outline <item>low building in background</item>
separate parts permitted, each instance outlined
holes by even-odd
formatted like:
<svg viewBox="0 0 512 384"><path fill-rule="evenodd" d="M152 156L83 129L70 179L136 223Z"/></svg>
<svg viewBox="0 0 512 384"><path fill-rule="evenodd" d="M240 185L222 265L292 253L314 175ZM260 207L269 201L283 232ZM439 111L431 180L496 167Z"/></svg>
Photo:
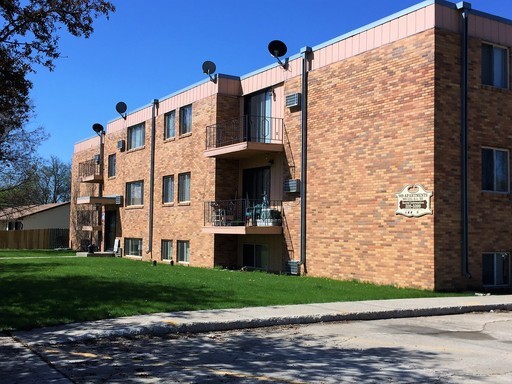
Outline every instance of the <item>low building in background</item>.
<svg viewBox="0 0 512 384"><path fill-rule="evenodd" d="M70 202L24 206L0 210L0 249L45 249L68 248L69 244L70 222Z"/></svg>

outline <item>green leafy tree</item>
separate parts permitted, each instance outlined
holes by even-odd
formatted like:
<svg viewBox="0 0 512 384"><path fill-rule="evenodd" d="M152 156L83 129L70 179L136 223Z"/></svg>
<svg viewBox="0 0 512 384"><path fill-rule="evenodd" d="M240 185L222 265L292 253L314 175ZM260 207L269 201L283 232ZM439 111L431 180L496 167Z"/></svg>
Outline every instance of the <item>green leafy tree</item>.
<svg viewBox="0 0 512 384"><path fill-rule="evenodd" d="M37 173L37 190L35 194L38 204L45 204L69 201L70 199L71 185L71 164L63 162L57 156L51 156L51 158L46 161Z"/></svg>
<svg viewBox="0 0 512 384"><path fill-rule="evenodd" d="M36 151L38 144L47 137L42 128L30 130L25 126L32 115L33 108L30 101L29 94L32 84L27 78L28 74L36 71L37 65L53 70L55 60L60 57L59 46L59 31L64 28L73 36L88 38L93 32L93 22L97 17L107 16L116 9L110 1L98 0L3 0L0 3L0 206L17 204L21 198L18 194L9 192L34 182L34 164L37 164Z"/></svg>

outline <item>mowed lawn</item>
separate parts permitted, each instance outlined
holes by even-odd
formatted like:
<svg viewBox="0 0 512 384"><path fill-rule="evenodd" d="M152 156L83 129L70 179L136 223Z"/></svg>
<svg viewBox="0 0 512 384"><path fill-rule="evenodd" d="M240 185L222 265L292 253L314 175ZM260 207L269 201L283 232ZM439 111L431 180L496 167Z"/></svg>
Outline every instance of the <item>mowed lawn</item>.
<svg viewBox="0 0 512 384"><path fill-rule="evenodd" d="M74 253L57 252L16 252L0 251L0 331L28 329L50 325L158 312L274 305L399 298L445 296L446 294L420 290L406 289L353 282L345 282L313 277L277 275L260 272L248 272L198 268L160 264L153 267L151 263L118 258L65 257Z"/></svg>

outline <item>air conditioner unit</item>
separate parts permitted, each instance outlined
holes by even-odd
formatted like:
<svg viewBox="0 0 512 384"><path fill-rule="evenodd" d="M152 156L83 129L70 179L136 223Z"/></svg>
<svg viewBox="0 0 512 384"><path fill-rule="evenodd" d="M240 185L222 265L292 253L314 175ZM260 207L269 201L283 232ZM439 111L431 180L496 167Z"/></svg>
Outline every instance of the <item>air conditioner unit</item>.
<svg viewBox="0 0 512 384"><path fill-rule="evenodd" d="M117 147L119 151L123 152L125 149L125 140L119 140L117 143Z"/></svg>
<svg viewBox="0 0 512 384"><path fill-rule="evenodd" d="M300 107L301 99L301 94L299 93L295 93L286 96L286 106L287 108Z"/></svg>
<svg viewBox="0 0 512 384"><path fill-rule="evenodd" d="M299 193L300 191L300 180L298 179L289 179L284 182L284 192L291 193Z"/></svg>
<svg viewBox="0 0 512 384"><path fill-rule="evenodd" d="M300 262L298 261L289 260L286 262L285 269L287 274L290 275L300 275Z"/></svg>

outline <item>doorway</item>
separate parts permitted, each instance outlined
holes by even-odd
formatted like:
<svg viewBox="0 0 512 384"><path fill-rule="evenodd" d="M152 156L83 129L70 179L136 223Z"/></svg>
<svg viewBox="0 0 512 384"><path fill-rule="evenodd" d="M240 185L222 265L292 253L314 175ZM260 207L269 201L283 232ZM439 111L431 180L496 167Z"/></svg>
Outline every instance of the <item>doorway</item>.
<svg viewBox="0 0 512 384"><path fill-rule="evenodd" d="M271 170L269 166L265 167L253 168L243 170L243 198L247 198L252 201L256 201L261 202L265 194L268 200L270 200L270 188Z"/></svg>
<svg viewBox="0 0 512 384"><path fill-rule="evenodd" d="M114 247L114 243L116 238L117 220L117 211L105 211L105 251L113 251Z"/></svg>
<svg viewBox="0 0 512 384"><path fill-rule="evenodd" d="M244 106L246 122L245 121L246 140L267 143L271 143L272 126L271 111L272 91L266 90L246 97Z"/></svg>

